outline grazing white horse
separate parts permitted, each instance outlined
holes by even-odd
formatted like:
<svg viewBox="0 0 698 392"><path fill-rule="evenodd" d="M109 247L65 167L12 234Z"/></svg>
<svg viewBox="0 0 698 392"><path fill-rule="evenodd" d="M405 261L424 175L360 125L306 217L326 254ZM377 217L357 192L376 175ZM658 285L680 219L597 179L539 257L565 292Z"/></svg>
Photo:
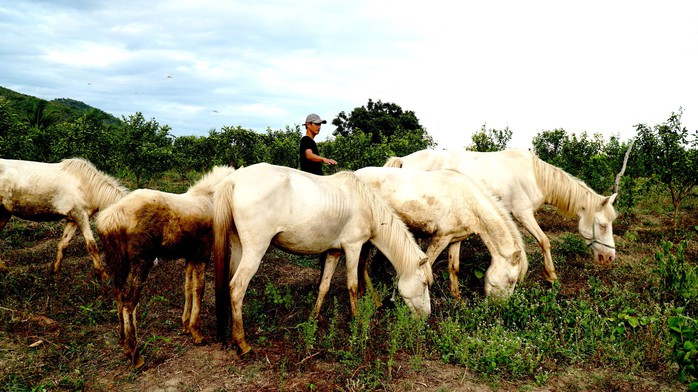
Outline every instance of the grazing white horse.
<svg viewBox="0 0 698 392"><path fill-rule="evenodd" d="M99 252L90 225L90 219L96 212L121 199L128 192L115 179L96 169L94 165L84 159L72 158L56 163L46 163L30 161L0 159L0 231L13 215L23 219L41 222L66 219L66 225L57 247L57 255L52 264L52 271L57 272L60 267L64 251L78 228L82 233L95 270L103 279L108 278L100 263ZM6 267L0 259L0 271Z"/></svg>
<svg viewBox="0 0 698 392"><path fill-rule="evenodd" d="M216 279L216 300L218 336L225 346L229 316L228 310L232 309L232 335L241 355L251 350L250 346L245 342L242 315L243 298L251 279L256 272L267 249L272 243L282 250L296 254L318 254L328 250L325 272L330 276L339 256L344 252L347 266L347 281L352 313L357 314L358 261L362 245L369 240L388 257L397 271L399 292L410 308L417 314L430 314L431 307L428 287L432 280L431 267L424 254L404 224L392 211L386 203L352 173L343 172L328 176L319 176L286 167L261 163L240 169L223 180L214 194L214 268ZM329 286L329 281L322 280L315 312Z"/></svg>
<svg viewBox="0 0 698 392"><path fill-rule="evenodd" d="M194 344L201 344L204 338L200 331L200 309L205 283L205 268L210 259L213 242L213 205L212 198L214 186L223 178L234 171L233 167L221 166L214 168L193 185L183 194L175 194L147 189L137 189L98 214L96 224L105 251L105 263L112 279L118 309L119 327L119 341L126 355L138 369L144 363L136 348L136 309L144 283L156 258L173 260L184 258L186 263L184 294L185 304L181 319L185 333L191 333Z"/></svg>
<svg viewBox="0 0 698 392"><path fill-rule="evenodd" d="M493 152L447 151L421 150L401 158L391 157L384 166L426 170L449 169L455 170L482 184L501 200L507 210L535 237L543 252L545 268L543 272L546 279L551 282L557 280L550 249L550 242L535 220L534 213L543 203L552 205L564 216L578 218L578 229L596 259L602 263L611 263L615 256L615 245L612 229L612 222L617 217L613 204L617 194L606 197L599 195L581 181L562 170L543 161L530 151L518 150L510 150Z"/></svg>
<svg viewBox="0 0 698 392"><path fill-rule="evenodd" d="M458 279L460 243L474 233L479 235L491 254L491 263L485 275L485 294L500 298L507 298L512 294L516 283L523 280L529 267L521 235L508 213L499 202L464 175L450 170L426 171L385 167L365 167L354 172L365 183L385 199L415 235L430 237L430 242L426 254L430 264L434 263L439 254L448 246L453 249L449 252L449 272L451 293L456 298L460 298Z"/></svg>

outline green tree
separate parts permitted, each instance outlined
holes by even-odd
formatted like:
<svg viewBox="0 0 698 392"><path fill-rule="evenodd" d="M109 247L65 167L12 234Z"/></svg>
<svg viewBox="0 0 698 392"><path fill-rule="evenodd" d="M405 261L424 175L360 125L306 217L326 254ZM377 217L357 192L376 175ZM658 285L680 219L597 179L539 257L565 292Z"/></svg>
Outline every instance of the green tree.
<svg viewBox="0 0 698 392"><path fill-rule="evenodd" d="M372 144L378 144L384 142L384 138L390 139L399 129L411 131L422 129L418 119L413 111L405 111L399 106L393 103L373 102L370 98L366 106L356 107L348 116L343 110L331 123L337 127L333 133L334 136L347 136L358 131L369 135Z"/></svg>
<svg viewBox="0 0 698 392"><path fill-rule="evenodd" d="M490 152L505 150L509 141L511 140L512 132L508 126L502 130L492 129L486 130L486 124L483 124L480 131L477 132L472 135L472 144L465 148L469 151Z"/></svg>
<svg viewBox="0 0 698 392"><path fill-rule="evenodd" d="M28 125L32 128L36 128L41 130L45 130L55 123L57 122L58 118L54 111L48 108L48 102L42 99L38 99L35 103L32 111L28 113L26 118Z"/></svg>
<svg viewBox="0 0 698 392"><path fill-rule="evenodd" d="M27 126L18 120L16 115L3 100L0 103L0 157L7 159L14 159L33 160L33 145L28 133Z"/></svg>
<svg viewBox="0 0 698 392"><path fill-rule="evenodd" d="M354 170L366 166L381 166L389 156L403 156L422 149L434 147L436 144L433 139L421 125L414 112L404 110L399 106L393 103L373 102L370 98L368 104L354 109L349 115L342 111L331 123L338 128L333 132L334 140L318 143L318 147L324 155L337 160L342 168Z"/></svg>
<svg viewBox="0 0 698 392"><path fill-rule="evenodd" d="M267 146L264 161L277 165L285 166L293 168L299 168L299 150L300 140L302 136L300 126L298 125L293 128L287 126L285 130L275 130L267 129L266 133L260 136L262 145Z"/></svg>
<svg viewBox="0 0 698 392"><path fill-rule="evenodd" d="M173 153L174 165L176 169L182 177L189 171L205 172L213 166L210 153L207 149L207 137L201 136L192 136L184 136L176 137L173 142Z"/></svg>
<svg viewBox="0 0 698 392"><path fill-rule="evenodd" d="M359 132L350 134L346 136L338 135L331 141L326 141L318 143L318 148L322 156L330 156L338 162L338 167L323 167L324 170L356 170L363 167L372 166L382 166L390 155L394 155L390 150L388 145L383 143L376 144L372 143L369 135Z"/></svg>
<svg viewBox="0 0 698 392"><path fill-rule="evenodd" d="M680 108L678 113L673 112L666 122L650 127L644 124L637 124L637 147L638 162L646 172L652 175L651 181L666 188L670 193L673 209L674 232L678 230L680 206L687 196L691 194L698 183L696 172L698 165L698 151L696 147L698 130L693 132L692 141L689 140L689 132L680 122L684 109Z"/></svg>
<svg viewBox="0 0 698 392"><path fill-rule="evenodd" d="M50 161L58 161L62 159L73 157L81 157L87 159L103 170L114 171L118 169L119 154L115 154L117 146L114 133L115 127L109 122L105 122L103 112L92 109L82 113L78 118L71 121L57 123L50 128L52 137Z"/></svg>
<svg viewBox="0 0 698 392"><path fill-rule="evenodd" d="M562 151L564 144L568 141L568 136L565 130L559 127L558 129L543 131L535 136L532 140L533 150L538 157L551 164L558 166L557 160L561 158Z"/></svg>
<svg viewBox="0 0 698 392"><path fill-rule="evenodd" d="M160 126L154 118L147 122L140 111L127 118L123 116L124 125L121 130L120 143L121 158L125 169L134 175L136 180L136 188L140 187L141 179L154 177L171 168L173 155L171 135L169 126Z"/></svg>

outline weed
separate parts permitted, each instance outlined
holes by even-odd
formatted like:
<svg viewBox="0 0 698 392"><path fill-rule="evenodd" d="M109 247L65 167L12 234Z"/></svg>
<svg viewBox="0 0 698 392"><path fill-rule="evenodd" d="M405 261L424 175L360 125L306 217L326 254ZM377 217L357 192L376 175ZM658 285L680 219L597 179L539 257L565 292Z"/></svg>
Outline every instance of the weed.
<svg viewBox="0 0 698 392"><path fill-rule="evenodd" d="M560 236L560 240L553 240L552 243L553 253L558 256L557 260L564 260L577 257L587 257L588 253L588 247L582 238L575 234L565 234Z"/></svg>
<svg viewBox="0 0 698 392"><path fill-rule="evenodd" d="M390 319L387 330L388 361L387 359L388 375L391 378L392 369L395 364L395 355L399 350L403 350L416 357L421 357L421 353L424 351L426 331L426 320L422 318L418 319L414 318L411 311L406 304L398 303L393 311L389 313Z"/></svg>
<svg viewBox="0 0 698 392"><path fill-rule="evenodd" d="M281 305L284 309L289 309L293 306L294 300L292 294L289 287L285 287L284 291L282 292L270 281L268 281L265 287L264 292L266 299L274 305Z"/></svg>
<svg viewBox="0 0 698 392"><path fill-rule="evenodd" d="M674 299L678 301L681 305L693 302L698 298L698 277L697 268L686 261L684 252L687 245L686 241L680 242L676 248L675 255L672 251L675 245L670 242L662 241L660 250L654 255L658 266L653 270L660 276L660 292L661 296L669 295L669 300Z"/></svg>
<svg viewBox="0 0 698 392"><path fill-rule="evenodd" d="M299 332L305 353L308 354L314 349L317 339L318 322L315 317L311 316L306 322L301 323L296 326Z"/></svg>
<svg viewBox="0 0 698 392"><path fill-rule="evenodd" d="M681 381L689 383L689 390L694 391L698 390L698 321L682 314L682 310L677 310L676 316L669 317L668 322L669 330L672 340L673 357L679 368L679 374Z"/></svg>
<svg viewBox="0 0 698 392"><path fill-rule="evenodd" d="M331 352L336 352L336 346L335 344L338 337L338 325L340 321L339 318L340 318L338 302L337 297L333 297L333 311L327 331L323 334L323 346Z"/></svg>

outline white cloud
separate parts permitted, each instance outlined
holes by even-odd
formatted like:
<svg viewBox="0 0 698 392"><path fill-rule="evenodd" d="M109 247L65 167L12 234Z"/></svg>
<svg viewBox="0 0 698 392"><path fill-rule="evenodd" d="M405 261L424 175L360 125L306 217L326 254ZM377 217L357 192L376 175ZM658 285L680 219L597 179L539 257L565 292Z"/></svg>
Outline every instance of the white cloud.
<svg viewBox="0 0 698 392"><path fill-rule="evenodd" d="M698 73L692 70L698 59L698 3L692 1L638 2L622 1L606 2L512 1L470 2L367 1L339 3L320 1L174 1L105 3L94 1L13 2L0 0L0 50L3 60L0 86L47 99L66 97L80 100L118 116L140 112L172 127L175 134L205 134L211 129L233 124L261 131L299 124L310 111L328 118L366 104L369 99L395 103L413 112L441 145L453 148L470 144L470 135L486 123L488 128L510 128L514 133L513 146L527 147L535 133L553 128L631 138L636 123L658 124L683 105L685 126L698 129ZM324 127L321 138L331 134L333 126Z"/></svg>

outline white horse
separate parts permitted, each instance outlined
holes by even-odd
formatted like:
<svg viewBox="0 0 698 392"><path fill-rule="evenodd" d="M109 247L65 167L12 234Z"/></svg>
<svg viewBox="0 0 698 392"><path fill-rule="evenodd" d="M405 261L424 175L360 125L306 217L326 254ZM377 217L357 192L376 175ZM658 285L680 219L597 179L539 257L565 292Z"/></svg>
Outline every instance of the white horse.
<svg viewBox="0 0 698 392"><path fill-rule="evenodd" d="M479 235L491 254L491 263L485 275L485 294L505 299L512 294L517 281L523 281L529 267L521 235L507 211L490 195L481 190L479 186L465 176L452 170L423 171L385 167L365 167L354 172L365 183L385 199L415 235L431 238L426 254L432 266L440 253L449 245L449 272L451 293L456 298L460 298L458 279L460 243L474 233Z"/></svg>
<svg viewBox="0 0 698 392"><path fill-rule="evenodd" d="M42 222L66 219L66 225L57 247L57 255L52 264L52 272L58 272L64 251L78 228L82 233L95 270L103 279L108 278L100 264L99 252L90 225L90 219L96 212L121 199L128 192L115 179L98 170L89 161L79 158L65 159L59 163L45 163L29 161L0 159L0 230L6 225L13 214L22 219ZM6 267L0 259L0 271Z"/></svg>
<svg viewBox="0 0 698 392"><path fill-rule="evenodd" d="M558 212L565 216L578 218L578 228L595 259L602 263L611 263L615 256L615 245L612 229L612 222L617 217L613 204L617 194L606 197L599 195L581 181L562 170L541 160L532 152L520 150L511 150L495 152L443 151L421 150L401 158L391 157L384 166L409 168L423 170L453 169L481 183L502 201L504 205L513 215L536 239L543 251L545 269L543 273L546 279L551 282L557 280L550 249L550 242L535 220L534 213L542 204L549 204L557 208Z"/></svg>
<svg viewBox="0 0 698 392"><path fill-rule="evenodd" d="M386 203L352 173L343 172L328 176L318 176L285 167L261 163L238 170L223 180L214 195L214 268L216 279L216 300L218 336L225 346L229 316L228 310L232 309L232 334L241 355L252 349L245 341L242 317L242 302L250 280L256 272L267 249L272 243L281 249L296 254L317 254L328 251L324 272L330 277L339 257L344 251L347 267L347 283L352 313L357 314L358 260L362 245L369 240L388 257L397 271L399 292L410 308L417 314L430 314L431 307L428 287L432 280L431 267L422 251L404 224L391 210ZM322 280L315 311L317 315L321 299L329 288L329 281Z"/></svg>
<svg viewBox="0 0 698 392"><path fill-rule="evenodd" d="M213 242L213 207L212 198L214 186L223 178L234 171L233 167L221 166L214 168L193 185L183 194L175 194L147 189L135 190L97 215L96 224L105 252L105 263L112 279L118 308L119 328L119 341L126 355L138 369L144 363L136 348L136 309L142 288L156 258L173 260L184 258L186 263L184 294L185 304L181 319L184 333L191 333L195 344L203 343L204 338L200 331L200 309L205 283L205 268L210 259Z"/></svg>

